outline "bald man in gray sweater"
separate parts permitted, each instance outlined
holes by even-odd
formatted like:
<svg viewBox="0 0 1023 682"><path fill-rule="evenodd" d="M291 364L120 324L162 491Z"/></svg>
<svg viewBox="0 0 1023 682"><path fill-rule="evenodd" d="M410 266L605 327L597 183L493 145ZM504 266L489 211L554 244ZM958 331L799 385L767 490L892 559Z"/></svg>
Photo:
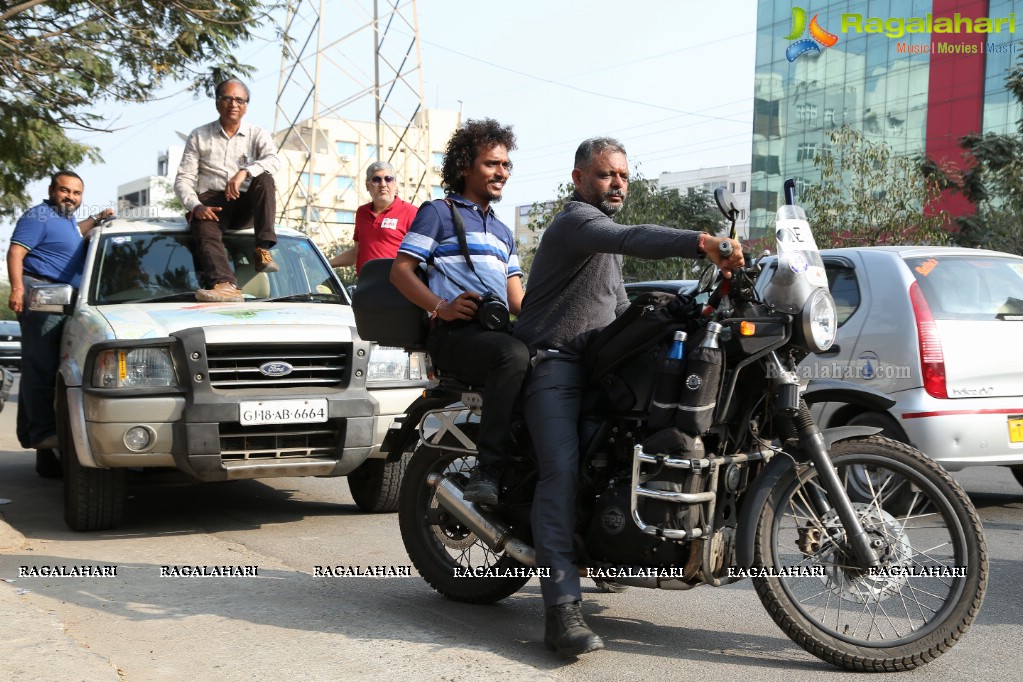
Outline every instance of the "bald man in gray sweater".
<svg viewBox="0 0 1023 682"><path fill-rule="evenodd" d="M622 274L623 255L654 259L676 256L695 258L702 254L723 269L743 266L742 248L733 240L733 255L727 260L720 255L719 244L727 240L703 233L654 225L627 226L614 223L610 218L622 208L628 189L628 160L622 143L609 138L595 138L584 141L577 150L572 178L575 186L573 197L545 231L535 256L514 334L534 353L534 368L523 392L525 415L539 463L539 476L532 508L532 524L538 566L551 568L550 577L540 579L546 611L545 645L569 657L604 648L603 642L582 619L580 580L573 549L579 457L578 423L583 395L588 382L581 354L594 334L614 320L628 305Z"/></svg>

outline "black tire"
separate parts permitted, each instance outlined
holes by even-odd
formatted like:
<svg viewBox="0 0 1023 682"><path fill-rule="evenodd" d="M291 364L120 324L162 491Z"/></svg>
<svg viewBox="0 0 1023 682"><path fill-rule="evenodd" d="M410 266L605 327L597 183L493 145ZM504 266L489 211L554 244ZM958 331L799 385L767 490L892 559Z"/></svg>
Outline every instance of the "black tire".
<svg viewBox="0 0 1023 682"><path fill-rule="evenodd" d="M875 412L866 412L855 415L847 423L851 426L867 426L881 428L880 436L908 444L908 439L901 427L893 418L886 414ZM876 473L868 467L850 467L848 492L853 502L868 502L871 497L871 486ZM887 486L885 496L888 511L896 510L901 513L906 509L913 496L912 486L903 479Z"/></svg>
<svg viewBox="0 0 1023 682"><path fill-rule="evenodd" d="M62 465L55 451L49 448L36 450L36 464L35 468L38 475L43 478L52 479L61 478L63 473L62 469Z"/></svg>
<svg viewBox="0 0 1023 682"><path fill-rule="evenodd" d="M967 495L944 469L915 449L891 439L875 436L840 441L831 448L831 458L848 488L848 472L857 466L871 467L881 485L869 502L853 502L863 525L873 541L887 575L873 575L854 566L834 512L818 513L810 502L813 488L825 495L813 467L798 467L779 480L758 520L754 553L755 567L774 573L754 578L755 589L773 619L791 639L812 654L839 667L863 672L889 672L909 670L935 659L961 639L980 610L988 578L987 552L981 522ZM885 476L910 483L915 494L907 509L897 514L883 492ZM922 569L951 575L897 575ZM782 578L777 572L788 566L790 575Z"/></svg>
<svg viewBox="0 0 1023 682"><path fill-rule="evenodd" d="M476 464L474 455L421 445L415 450L404 476L399 507L399 526L406 550L413 564L428 584L444 596L455 601L477 604L494 603L516 592L528 581L529 577L456 577L455 570L495 568L502 572L513 568L523 568L522 564L502 552L498 554L438 505L435 493L426 480L430 473L441 473L464 486ZM464 447L449 432L440 439L441 446ZM475 441L477 424L464 424L462 430Z"/></svg>
<svg viewBox="0 0 1023 682"><path fill-rule="evenodd" d="M1023 465L1013 465L1009 467L1017 481L1023 487Z"/></svg>
<svg viewBox="0 0 1023 682"><path fill-rule="evenodd" d="M381 459L369 459L347 475L348 485L354 501L361 511L371 513L388 513L397 511L401 482L412 453L403 453L398 461L391 462Z"/></svg>
<svg viewBox="0 0 1023 682"><path fill-rule="evenodd" d="M58 393L58 428L64 483L64 515L67 525L74 531L94 531L111 529L119 525L122 519L124 502L126 495L126 471L121 469L84 468L80 463L70 430L66 400L61 389Z"/></svg>

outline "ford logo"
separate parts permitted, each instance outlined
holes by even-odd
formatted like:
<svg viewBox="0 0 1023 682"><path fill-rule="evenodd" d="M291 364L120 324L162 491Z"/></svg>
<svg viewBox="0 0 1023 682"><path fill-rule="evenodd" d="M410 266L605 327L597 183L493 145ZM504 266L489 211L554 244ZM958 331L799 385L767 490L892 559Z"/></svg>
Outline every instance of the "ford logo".
<svg viewBox="0 0 1023 682"><path fill-rule="evenodd" d="M292 365L283 361L273 361L271 362L266 362L259 367L259 371L264 375L270 377L281 377L290 374L294 369Z"/></svg>

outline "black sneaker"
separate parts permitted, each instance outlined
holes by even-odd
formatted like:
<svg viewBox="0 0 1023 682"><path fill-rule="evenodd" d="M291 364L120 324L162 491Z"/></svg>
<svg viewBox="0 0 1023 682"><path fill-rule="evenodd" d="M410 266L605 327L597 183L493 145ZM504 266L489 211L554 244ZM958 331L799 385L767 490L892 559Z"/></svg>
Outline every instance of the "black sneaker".
<svg viewBox="0 0 1023 682"><path fill-rule="evenodd" d="M498 487L496 481L487 473L477 469L472 474L467 485L464 490L463 497L466 501L488 505L496 505L498 501Z"/></svg>
<svg viewBox="0 0 1023 682"><path fill-rule="evenodd" d="M605 648L604 643L586 624L582 616L580 602L576 601L549 608L546 613L546 622L544 642L547 648L555 651L564 656L576 656Z"/></svg>

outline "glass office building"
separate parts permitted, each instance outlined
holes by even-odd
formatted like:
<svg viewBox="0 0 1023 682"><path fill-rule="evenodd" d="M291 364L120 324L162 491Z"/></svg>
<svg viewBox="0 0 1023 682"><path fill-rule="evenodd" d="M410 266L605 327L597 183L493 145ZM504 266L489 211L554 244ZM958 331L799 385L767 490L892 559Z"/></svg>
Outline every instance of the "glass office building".
<svg viewBox="0 0 1023 682"><path fill-rule="evenodd" d="M813 156L828 149L830 129L847 124L861 131L869 141L883 141L899 154L925 153L936 160L958 162L962 154L957 141L969 132L1013 132L1022 112L1006 89L1005 77L1023 49L1023 7L1017 17L1013 0L867 0L827 4L805 0L759 0L758 11L750 222L751 238L761 237L772 227L785 178L795 178L797 190L820 180ZM972 212L972 207L959 196L949 196L945 205L953 215Z"/></svg>

